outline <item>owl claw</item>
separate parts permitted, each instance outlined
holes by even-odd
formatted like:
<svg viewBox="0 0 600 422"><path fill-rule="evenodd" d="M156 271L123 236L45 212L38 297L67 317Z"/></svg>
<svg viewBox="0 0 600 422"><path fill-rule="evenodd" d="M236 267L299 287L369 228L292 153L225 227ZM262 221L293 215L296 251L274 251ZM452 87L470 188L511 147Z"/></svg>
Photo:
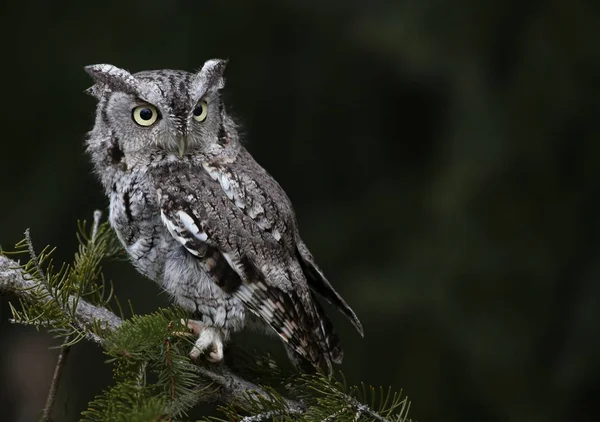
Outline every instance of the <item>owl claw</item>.
<svg viewBox="0 0 600 422"><path fill-rule="evenodd" d="M223 344L222 335L220 331L212 327L206 326L198 321L188 320L187 325L195 335L199 335L189 355L192 360L196 360L202 354L209 350L211 351L207 354L207 359L211 362L220 362L223 358Z"/></svg>
<svg viewBox="0 0 600 422"><path fill-rule="evenodd" d="M223 344L222 342L218 342L213 344L213 349L209 354L207 358L210 361L216 363L216 362L220 362L223 358Z"/></svg>

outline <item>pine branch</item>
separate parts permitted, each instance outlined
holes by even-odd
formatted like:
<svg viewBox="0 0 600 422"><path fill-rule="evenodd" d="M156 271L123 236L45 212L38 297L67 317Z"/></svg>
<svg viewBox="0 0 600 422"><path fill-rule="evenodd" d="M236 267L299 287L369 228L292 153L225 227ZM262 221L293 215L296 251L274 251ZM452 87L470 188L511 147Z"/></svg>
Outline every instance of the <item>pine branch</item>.
<svg viewBox="0 0 600 422"><path fill-rule="evenodd" d="M96 211L90 233L85 228L85 223L80 224L80 247L71 266L64 264L55 272L48 248L36 255L28 230L25 240L16 246L29 253L30 261L23 265L3 255L0 249L0 293L10 293L20 298L21 312L12 306L14 322L48 328L65 339L44 412L44 421L49 418L68 347L84 337L101 346L113 364L116 384L95 398L82 414L86 420L101 422L109 420L176 420L200 401L218 403L220 411L230 420L253 422L265 420L298 421L352 421L367 420L381 422L405 422L410 404L401 394L364 385L347 387L345 382L317 374L286 378L270 357L243 356L239 368L235 358L228 362L237 373L224 364L193 365L187 354L192 342L187 327L187 315L181 308L161 309L149 315L134 315L125 321L111 310L111 302L121 307L112 296L112 288L106 296L106 285L101 270L101 260L118 255L121 249L107 223L100 224L101 213ZM284 395L270 385L278 385ZM204 421L223 420L213 417Z"/></svg>
<svg viewBox="0 0 600 422"><path fill-rule="evenodd" d="M35 292L39 287L39 283L27 274L23 274L21 264L0 254L0 292L12 293L21 299L31 303L37 301L41 301L43 305L53 300L51 295L41 296ZM87 339L101 345L104 339L91 330L96 325L102 329L113 330L119 326L122 322L120 318L112 312L105 308L95 306L82 299L78 298L74 295L69 295L68 302L71 309L76 309L75 319L85 330L85 334Z"/></svg>
<svg viewBox="0 0 600 422"><path fill-rule="evenodd" d="M249 392L271 402L273 398L272 394L259 386L236 375L225 365L220 365L221 371L219 372L202 367L198 367L198 372L204 377L210 380L215 384L220 386L220 389L213 393L213 400L216 402L226 403L230 401L243 402L247 401ZM286 411L290 414L299 413L307 409L305 404L299 401L288 399L284 397L283 401Z"/></svg>
<svg viewBox="0 0 600 422"><path fill-rule="evenodd" d="M246 398L249 391L253 391L264 399L269 401L273 399L261 387L234 374L225 367L220 371L197 366L198 373L221 388L206 396L212 401L226 403L234 401L242 401ZM93 305L80 298L77 302L75 317L82 327L87 327L86 338L100 345L104 345L104 338L94 333L91 328L98 325L107 330L114 331L125 322L108 309ZM0 254L0 292L11 293L27 301L38 299L38 295L33 294L33 289L38 288L39 284L26 274L23 274L19 263ZM303 409L303 405L297 401L286 400L291 410L298 410ZM69 298L71 305L75 305L76 297ZM45 300L51 300L50 296Z"/></svg>

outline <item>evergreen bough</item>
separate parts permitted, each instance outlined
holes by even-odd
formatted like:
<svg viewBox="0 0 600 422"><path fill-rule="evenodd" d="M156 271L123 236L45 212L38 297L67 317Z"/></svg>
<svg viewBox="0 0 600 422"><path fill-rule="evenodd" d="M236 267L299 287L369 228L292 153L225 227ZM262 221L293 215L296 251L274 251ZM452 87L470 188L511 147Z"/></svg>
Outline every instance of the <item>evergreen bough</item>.
<svg viewBox="0 0 600 422"><path fill-rule="evenodd" d="M121 421L188 421L188 411L200 402L217 403L221 417L208 417L202 421L238 421L249 422L268 421L406 421L410 402L399 393L364 385L348 386L343 376L329 378L319 374L286 374L269 355L254 355L230 347L235 357L226 361L233 367L205 362L193 363L187 355L195 340L186 325L187 313L176 307L158 310L148 315L135 315L125 320L122 306L113 293L112 284L104 279L101 266L103 261L125 256L120 244L107 222L101 223L101 213L96 210L91 228L84 222L78 224L79 247L71 264L55 265L52 259L53 249L48 247L36 254L29 230L13 252L0 251L0 292L9 292L18 297L18 305L11 304L12 322L46 329L62 341L61 352L42 419L48 422L68 349L84 339L99 344L106 354L114 374L114 384L90 402L81 415L81 420L94 422ZM13 255L28 257L23 265L9 258Z"/></svg>

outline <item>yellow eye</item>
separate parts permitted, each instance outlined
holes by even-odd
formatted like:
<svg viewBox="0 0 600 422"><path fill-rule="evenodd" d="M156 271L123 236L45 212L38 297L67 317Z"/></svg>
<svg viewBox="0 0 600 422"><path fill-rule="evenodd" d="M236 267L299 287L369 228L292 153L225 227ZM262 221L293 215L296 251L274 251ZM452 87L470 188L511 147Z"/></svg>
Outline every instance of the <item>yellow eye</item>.
<svg viewBox="0 0 600 422"><path fill-rule="evenodd" d="M207 116L208 110L208 106L206 102L204 101L200 101L196 106L193 111L193 117L196 121L201 122L205 120Z"/></svg>
<svg viewBox="0 0 600 422"><path fill-rule="evenodd" d="M142 105L144 106L139 106L133 109L132 114L133 119L138 125L147 127L152 125L158 120L159 114L157 110L154 106L148 105Z"/></svg>

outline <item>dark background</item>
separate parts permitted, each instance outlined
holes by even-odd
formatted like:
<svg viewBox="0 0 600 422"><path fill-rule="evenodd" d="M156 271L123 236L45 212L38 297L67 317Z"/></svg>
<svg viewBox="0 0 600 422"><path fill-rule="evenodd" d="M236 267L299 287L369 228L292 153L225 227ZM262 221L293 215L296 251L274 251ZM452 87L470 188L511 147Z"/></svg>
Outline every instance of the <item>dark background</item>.
<svg viewBox="0 0 600 422"><path fill-rule="evenodd" d="M2 75L0 170L0 244L8 250L29 226L39 249L48 244L57 245L56 258L69 261L76 247L76 219L91 218L93 210L107 205L84 152L83 137L93 124L95 101L82 93L91 83L82 66L106 62L134 71L159 68L197 69L210 57L228 58L226 95L230 109L239 117L250 153L283 185L295 205L303 237L328 276L364 322L366 336L362 340L338 314L334 319L346 348L345 373L349 381L402 388L412 401L411 416L421 421L583 421L600 419L597 395L600 390L600 175L598 169L600 149L600 26L598 2L570 1L358 1L334 0L89 2L73 1L4 2L1 7ZM57 344L48 334L10 324L6 297L0 301L0 420L33 421L43 406L57 351L48 348ZM82 343L72 350L56 411L58 421L76 420L88 401L110 383L110 369L98 347ZM140 278L126 262L109 265L107 271L122 299L131 299L137 312L148 312L167 302L153 283Z"/></svg>

